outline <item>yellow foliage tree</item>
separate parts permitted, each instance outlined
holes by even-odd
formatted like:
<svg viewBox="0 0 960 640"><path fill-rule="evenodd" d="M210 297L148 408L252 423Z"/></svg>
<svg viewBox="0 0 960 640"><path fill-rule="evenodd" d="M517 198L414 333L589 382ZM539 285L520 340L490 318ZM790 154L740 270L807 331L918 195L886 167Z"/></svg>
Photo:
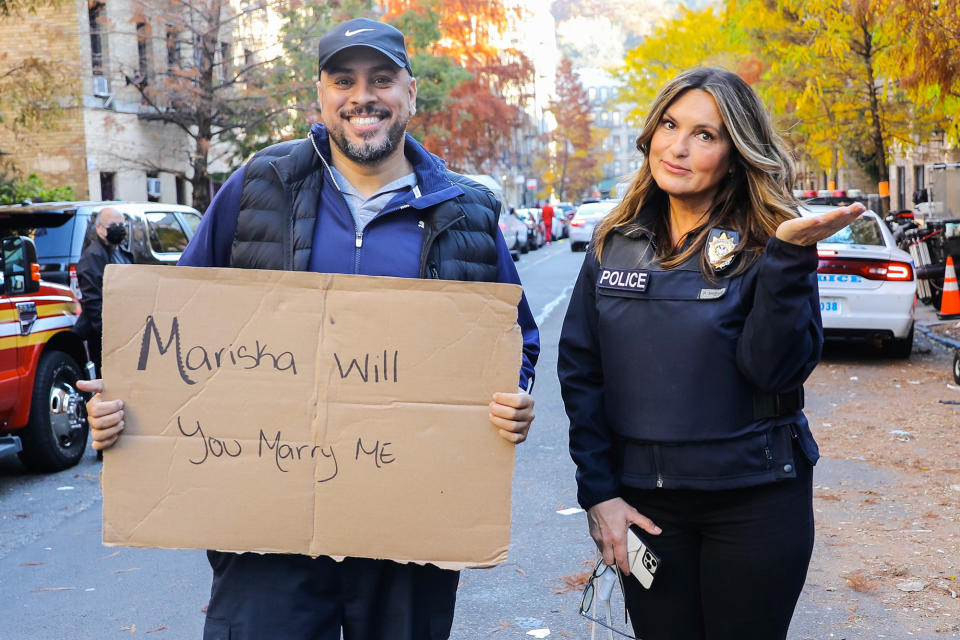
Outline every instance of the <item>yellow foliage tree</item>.
<svg viewBox="0 0 960 640"><path fill-rule="evenodd" d="M784 117L793 120L788 137L799 155L836 175L842 153L851 158L876 182L887 180L887 161L893 142L910 145L916 138L939 126L939 120L928 100L909 100L899 85L901 63L893 53L903 39L902 27L893 17L896 0L727 0L727 15L742 31L751 35L769 68L759 87L785 125Z"/></svg>
<svg viewBox="0 0 960 640"><path fill-rule="evenodd" d="M900 86L906 89L914 101L930 101L943 121L950 142L960 145L960 3L937 0L902 0L892 5L891 20L901 28L902 36L890 52L891 64L901 66Z"/></svg>
<svg viewBox="0 0 960 640"><path fill-rule="evenodd" d="M683 70L701 66L717 66L749 75L756 71L756 61L748 43L739 31L729 24L720 8L708 7L699 11L682 7L674 18L662 21L650 36L635 48L629 51L622 67L614 72L622 84L620 100L634 106L627 118L638 127L656 94L664 84Z"/></svg>

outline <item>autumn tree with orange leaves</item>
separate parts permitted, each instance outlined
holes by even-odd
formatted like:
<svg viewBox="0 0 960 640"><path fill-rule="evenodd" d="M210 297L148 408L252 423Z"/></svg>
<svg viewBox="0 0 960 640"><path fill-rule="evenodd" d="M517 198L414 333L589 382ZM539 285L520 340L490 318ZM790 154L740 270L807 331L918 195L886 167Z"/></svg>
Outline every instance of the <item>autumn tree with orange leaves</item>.
<svg viewBox="0 0 960 640"><path fill-rule="evenodd" d="M949 141L960 144L960 6L955 2L928 0L901 0L892 4L890 20L902 31L903 36L891 56L899 63L900 74L899 85L907 90L915 100L931 98L948 124L947 129Z"/></svg>
<svg viewBox="0 0 960 640"><path fill-rule="evenodd" d="M603 178L602 166L611 159L609 152L600 151L600 142L607 133L592 126L592 113L587 93L568 58L564 57L557 70L556 81L556 100L552 100L548 109L556 121L556 127L544 135L545 147L533 165L538 169L547 188L561 200L576 199Z"/></svg>
<svg viewBox="0 0 960 640"><path fill-rule="evenodd" d="M450 60L469 74L453 79L449 72L445 77L451 89L439 108L418 108L418 114L411 122L411 131L422 133L422 142L428 149L444 158L452 169L467 172L490 173L502 160L506 142L513 139L524 118L523 106L529 98L525 93L533 78L533 64L520 50L498 46L497 40L513 20L520 18L519 9L507 9L499 0L400 0L391 3L384 20L396 24L417 24L416 16L435 24L439 37L426 41L408 40L411 55ZM414 61L414 71L421 89L430 76L422 73Z"/></svg>

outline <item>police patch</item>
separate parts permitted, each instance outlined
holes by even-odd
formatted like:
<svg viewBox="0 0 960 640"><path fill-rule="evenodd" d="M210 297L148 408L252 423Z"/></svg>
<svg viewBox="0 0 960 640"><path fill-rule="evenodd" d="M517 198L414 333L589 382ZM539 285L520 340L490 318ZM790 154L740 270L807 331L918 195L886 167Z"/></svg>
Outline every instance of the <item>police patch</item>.
<svg viewBox="0 0 960 640"><path fill-rule="evenodd" d="M649 272L637 270L603 268L600 273L597 285L598 287L626 291L645 293L649 280Z"/></svg>
<svg viewBox="0 0 960 640"><path fill-rule="evenodd" d="M718 271L723 269L730 265L736 256L734 251L739 240L739 234L735 231L720 229L712 229L705 249L707 254L707 260L714 269Z"/></svg>

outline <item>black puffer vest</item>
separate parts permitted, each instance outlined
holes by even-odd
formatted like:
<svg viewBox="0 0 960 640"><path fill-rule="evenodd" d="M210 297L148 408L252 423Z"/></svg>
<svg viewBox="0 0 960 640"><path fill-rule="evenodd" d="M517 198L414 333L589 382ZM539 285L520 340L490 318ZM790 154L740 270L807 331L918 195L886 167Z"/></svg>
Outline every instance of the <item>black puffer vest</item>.
<svg viewBox="0 0 960 640"><path fill-rule="evenodd" d="M231 253L230 267L302 271L307 269L312 248L315 222L325 197L341 197L325 164L308 138L274 145L256 154L245 167L237 227ZM464 194L418 211L425 228L420 257L420 277L472 281L495 281L497 268L496 238L500 205L493 195L477 183L447 170L446 177L463 190Z"/></svg>

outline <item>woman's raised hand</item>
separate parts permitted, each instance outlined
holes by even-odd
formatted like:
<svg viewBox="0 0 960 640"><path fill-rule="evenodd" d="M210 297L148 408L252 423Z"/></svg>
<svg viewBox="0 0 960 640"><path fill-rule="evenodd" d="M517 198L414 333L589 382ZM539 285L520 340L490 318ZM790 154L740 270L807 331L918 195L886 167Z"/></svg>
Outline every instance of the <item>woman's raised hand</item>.
<svg viewBox="0 0 960 640"><path fill-rule="evenodd" d="M863 204L855 203L848 206L839 208L826 213L795 218L782 222L776 232L776 237L782 241L797 245L809 246L827 238L852 223L866 210Z"/></svg>

